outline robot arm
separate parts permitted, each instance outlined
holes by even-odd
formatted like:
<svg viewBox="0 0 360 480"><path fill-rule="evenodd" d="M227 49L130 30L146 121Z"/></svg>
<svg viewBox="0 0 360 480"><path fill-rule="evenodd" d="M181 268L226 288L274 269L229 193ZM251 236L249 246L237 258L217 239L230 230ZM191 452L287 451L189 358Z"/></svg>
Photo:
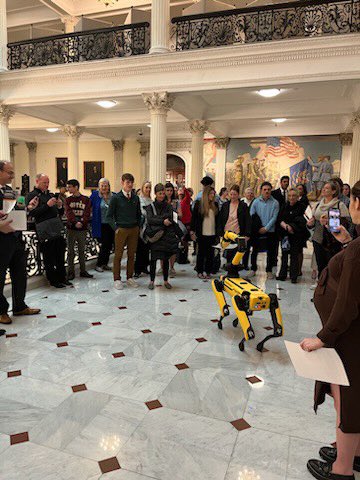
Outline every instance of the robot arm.
<svg viewBox="0 0 360 480"><path fill-rule="evenodd" d="M231 263L232 266L235 267L239 265L245 253L246 249L246 242L245 237L241 236L240 235L230 231L226 231L221 241L221 245L223 249L227 247L230 243L237 243L237 251Z"/></svg>

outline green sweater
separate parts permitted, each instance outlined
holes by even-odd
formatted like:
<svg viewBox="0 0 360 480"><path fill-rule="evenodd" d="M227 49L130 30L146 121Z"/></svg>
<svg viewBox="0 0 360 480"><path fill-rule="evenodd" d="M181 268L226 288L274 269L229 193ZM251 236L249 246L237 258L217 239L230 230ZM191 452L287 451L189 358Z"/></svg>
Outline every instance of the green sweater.
<svg viewBox="0 0 360 480"><path fill-rule="evenodd" d="M130 199L126 198L121 190L118 194L112 196L110 202L107 216L109 220L114 222L117 228L132 228L136 226L140 226L141 222L141 213L139 197L132 192Z"/></svg>

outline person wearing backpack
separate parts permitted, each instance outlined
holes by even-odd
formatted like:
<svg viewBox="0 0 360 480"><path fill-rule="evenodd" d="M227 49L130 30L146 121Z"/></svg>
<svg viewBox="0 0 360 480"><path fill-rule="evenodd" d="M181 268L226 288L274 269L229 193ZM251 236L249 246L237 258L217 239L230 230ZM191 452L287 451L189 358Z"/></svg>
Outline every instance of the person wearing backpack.
<svg viewBox="0 0 360 480"><path fill-rule="evenodd" d="M169 289L173 288L168 281L170 262L170 258L177 252L179 240L177 230L173 218L173 207L165 200L165 186L160 183L155 186L155 201L145 209L146 213L146 222L145 237L149 238L151 255L150 262L150 282L148 288L154 290L154 282L156 274L156 264L158 260L162 260L162 269L165 288Z"/></svg>

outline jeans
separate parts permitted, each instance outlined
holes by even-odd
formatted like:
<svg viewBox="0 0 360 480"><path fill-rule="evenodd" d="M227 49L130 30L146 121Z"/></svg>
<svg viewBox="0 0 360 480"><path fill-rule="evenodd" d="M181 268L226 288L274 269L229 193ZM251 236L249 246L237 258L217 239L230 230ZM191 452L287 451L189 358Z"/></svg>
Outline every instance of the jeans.
<svg viewBox="0 0 360 480"><path fill-rule="evenodd" d="M27 307L25 301L27 278L26 266L27 254L25 250L25 245L20 236L13 234L0 234L0 314L6 314L10 306L3 293L7 269L9 268L12 285L12 306L13 312L18 312L23 310Z"/></svg>
<svg viewBox="0 0 360 480"><path fill-rule="evenodd" d="M276 253L278 240L275 232L266 232L266 245L267 255L266 272L272 272L273 267L276 265ZM253 250L251 256L251 263L252 267L251 267L253 271L257 271L257 258L259 251L259 247L255 239L253 246Z"/></svg>
<svg viewBox="0 0 360 480"><path fill-rule="evenodd" d="M47 241L40 244L40 250L43 254L43 258L46 275L49 282L52 285L58 284L64 282L66 279L65 261L65 257L66 243L64 237L59 237Z"/></svg>
<svg viewBox="0 0 360 480"><path fill-rule="evenodd" d="M282 278L287 278L289 258L290 256L290 276L291 280L297 280L299 273L299 256L302 251L302 247L295 243L290 241L290 250L286 251L282 250L281 265L280 271L278 276Z"/></svg>
<svg viewBox="0 0 360 480"><path fill-rule="evenodd" d="M198 274L202 274L205 268L205 273L209 275L212 273L214 260L214 248L216 236L205 236L201 235L197 240L198 250L196 265L196 270Z"/></svg>
<svg viewBox="0 0 360 480"><path fill-rule="evenodd" d="M109 224L103 223L101 226L101 230L100 249L98 258L97 262L97 266L101 267L103 266L107 266L109 261L110 253L114 243L115 233L113 229Z"/></svg>
<svg viewBox="0 0 360 480"><path fill-rule="evenodd" d="M80 272L83 273L86 271L86 267L85 252L87 231L79 230L70 230L70 228L67 232L68 252L68 274L74 274L75 243L76 245L77 243L80 268Z"/></svg>

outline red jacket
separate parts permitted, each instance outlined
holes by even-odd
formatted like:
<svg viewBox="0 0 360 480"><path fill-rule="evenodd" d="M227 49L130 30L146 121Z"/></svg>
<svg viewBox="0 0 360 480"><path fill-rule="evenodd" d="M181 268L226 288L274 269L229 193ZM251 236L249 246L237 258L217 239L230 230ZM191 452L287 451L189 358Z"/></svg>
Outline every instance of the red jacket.
<svg viewBox="0 0 360 480"><path fill-rule="evenodd" d="M185 187L184 189L184 197L181 201L180 203L182 212L182 216L181 221L186 225L191 223L192 214L191 209L191 197L189 192Z"/></svg>
<svg viewBox="0 0 360 480"><path fill-rule="evenodd" d="M90 218L91 210L91 203L89 197L83 195L77 196L72 195L66 199L65 204L65 212L67 220L67 225L68 229L73 230L87 230L88 224ZM76 229L75 224L80 221L84 226L80 229Z"/></svg>

